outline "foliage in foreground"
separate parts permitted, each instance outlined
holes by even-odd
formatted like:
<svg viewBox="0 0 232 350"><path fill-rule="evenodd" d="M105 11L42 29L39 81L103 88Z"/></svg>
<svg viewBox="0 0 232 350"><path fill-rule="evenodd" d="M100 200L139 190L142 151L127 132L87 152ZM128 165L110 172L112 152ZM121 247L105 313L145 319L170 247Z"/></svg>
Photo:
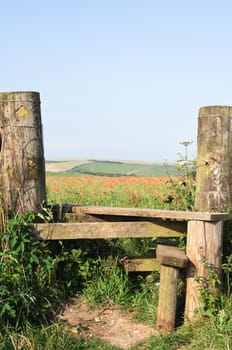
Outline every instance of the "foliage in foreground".
<svg viewBox="0 0 232 350"><path fill-rule="evenodd" d="M43 324L49 321L55 313L55 310L64 298L68 296L73 288L81 284L81 281L85 264L84 255L80 249L72 249L70 248L68 252L64 249L54 250L54 246L51 248L48 243L39 240L34 236L29 224L34 218L34 214L29 214L25 217L20 215L10 217L5 230L0 237L1 248L0 257L1 261L0 266L0 326L12 326L18 328L23 328L26 323L37 324Z"/></svg>

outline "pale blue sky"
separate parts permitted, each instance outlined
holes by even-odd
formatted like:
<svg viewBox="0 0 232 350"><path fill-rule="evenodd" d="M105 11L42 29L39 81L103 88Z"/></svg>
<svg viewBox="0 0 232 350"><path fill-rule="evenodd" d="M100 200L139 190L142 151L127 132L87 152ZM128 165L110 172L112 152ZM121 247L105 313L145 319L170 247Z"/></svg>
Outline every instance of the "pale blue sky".
<svg viewBox="0 0 232 350"><path fill-rule="evenodd" d="M0 91L40 91L45 152L46 159L83 157L146 160L176 160L178 157L176 153L181 150L180 141L193 139L194 143L190 151L194 157L196 151L197 125L198 110L201 106L218 104L232 105L232 2L224 0L197 0L193 1L181 0L62 0L13 0L2 2L0 13L1 47L0 64L1 70Z"/></svg>

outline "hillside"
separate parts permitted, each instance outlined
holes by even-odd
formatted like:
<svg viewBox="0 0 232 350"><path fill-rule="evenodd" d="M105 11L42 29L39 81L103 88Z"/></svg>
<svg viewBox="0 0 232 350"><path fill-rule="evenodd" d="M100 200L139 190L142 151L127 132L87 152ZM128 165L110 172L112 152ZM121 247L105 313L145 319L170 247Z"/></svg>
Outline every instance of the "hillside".
<svg viewBox="0 0 232 350"><path fill-rule="evenodd" d="M176 165L173 163L168 164L166 163L158 163L135 161L122 161L100 160L82 160L79 159L75 160L70 160L52 161L46 162L46 172L63 172L75 175L81 175L85 174L103 176L159 176L176 175Z"/></svg>

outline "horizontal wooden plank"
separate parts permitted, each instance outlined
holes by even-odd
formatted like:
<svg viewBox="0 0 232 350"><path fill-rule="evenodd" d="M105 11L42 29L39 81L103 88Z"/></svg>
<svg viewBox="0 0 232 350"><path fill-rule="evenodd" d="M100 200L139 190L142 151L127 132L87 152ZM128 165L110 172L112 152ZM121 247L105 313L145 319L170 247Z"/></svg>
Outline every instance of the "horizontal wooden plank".
<svg viewBox="0 0 232 350"><path fill-rule="evenodd" d="M157 259L153 258L127 258L123 261L123 265L126 271L133 272L140 272L159 271L160 269L160 264Z"/></svg>
<svg viewBox="0 0 232 350"><path fill-rule="evenodd" d="M79 215L78 213L66 213L64 218L65 222L69 222L67 223L74 222L83 222L81 223L88 222L117 222L122 221L120 222L133 221L143 221L145 220L153 223L160 226L165 227L169 230L173 230L182 233L186 233L187 231L187 221L165 220L164 220L157 218L148 218L128 217L122 216L102 215L104 216L98 215L83 214Z"/></svg>
<svg viewBox="0 0 232 350"><path fill-rule="evenodd" d="M82 239L100 239L123 238L131 238L154 237L178 237L182 234L175 230L155 224L150 222L142 221L137 221L129 222L111 222L77 223L52 223L34 224L33 226L36 234L43 239L48 240Z"/></svg>
<svg viewBox="0 0 232 350"><path fill-rule="evenodd" d="M185 221L189 220L218 221L228 221L232 219L231 215L227 213L205 212L183 211L165 210L161 210L141 208L121 208L115 207L93 206L72 206L71 210L72 212L88 214L95 215L105 215L126 216L133 217L152 218L156 218L176 220Z"/></svg>
<svg viewBox="0 0 232 350"><path fill-rule="evenodd" d="M159 245L158 243L156 251L156 256L160 264L169 266L178 267L182 268L186 266L188 261L188 258L184 252L176 247L172 246L162 245Z"/></svg>

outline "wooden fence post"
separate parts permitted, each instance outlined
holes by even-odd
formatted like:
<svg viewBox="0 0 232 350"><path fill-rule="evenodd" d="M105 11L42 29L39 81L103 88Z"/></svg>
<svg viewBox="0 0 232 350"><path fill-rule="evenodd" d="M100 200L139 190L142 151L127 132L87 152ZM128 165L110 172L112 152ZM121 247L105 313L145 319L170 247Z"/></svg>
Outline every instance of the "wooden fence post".
<svg viewBox="0 0 232 350"><path fill-rule="evenodd" d="M45 166L43 146L41 118L40 103L40 96L38 92L10 92L6 93L0 93L0 186L1 204L5 209L19 213L25 213L31 211L38 211L42 202L46 199L45 180Z"/></svg>
<svg viewBox="0 0 232 350"><path fill-rule="evenodd" d="M196 209L199 211L206 211L227 212L231 204L231 189L232 181L231 177L232 157L232 107L228 106L212 106L208 107L203 107L199 110L198 129L198 145L197 162L196 185ZM202 284L196 280L207 284L207 276L211 267L220 274L222 255L222 244L223 222L217 222L195 221L191 220L188 222L187 237L187 253L190 263L187 273L187 286L185 316L191 320L194 316L196 310L202 305L199 296L199 288L202 288ZM217 287L215 292L218 292Z"/></svg>
<svg viewBox="0 0 232 350"><path fill-rule="evenodd" d="M173 246L161 245L157 244L156 254L157 258L161 265L160 268L160 283L158 303L157 314L157 330L164 332L169 332L175 329L176 314L177 301L178 287L178 281L180 268L186 267L188 259L184 252Z"/></svg>
<svg viewBox="0 0 232 350"><path fill-rule="evenodd" d="M158 303L157 314L157 324L156 326L159 331L165 332L169 332L174 330L175 326L176 314L177 298L178 288L179 268L171 266L161 265L160 268L160 282Z"/></svg>

